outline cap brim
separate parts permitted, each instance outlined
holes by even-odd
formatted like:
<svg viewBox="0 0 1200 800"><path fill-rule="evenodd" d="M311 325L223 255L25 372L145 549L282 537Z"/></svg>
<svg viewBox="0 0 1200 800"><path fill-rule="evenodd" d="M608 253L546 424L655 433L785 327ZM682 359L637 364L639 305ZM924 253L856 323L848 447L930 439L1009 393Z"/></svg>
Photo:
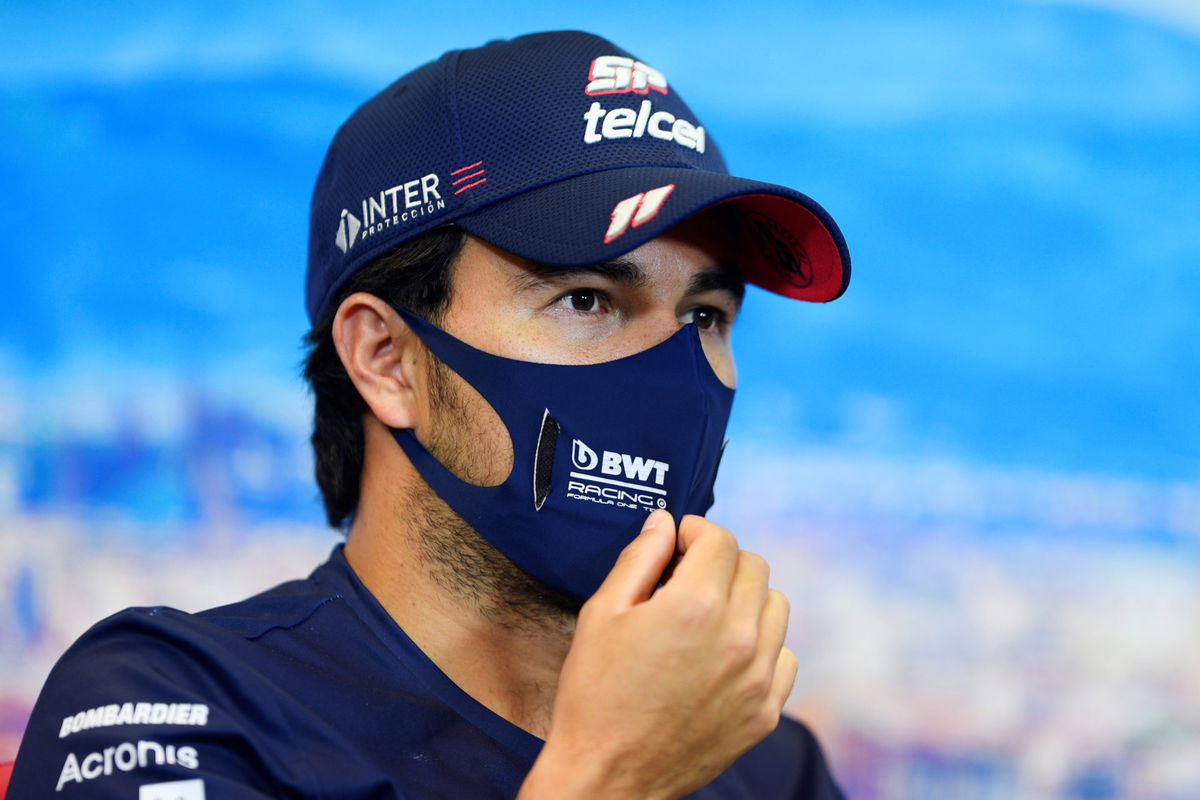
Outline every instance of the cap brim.
<svg viewBox="0 0 1200 800"><path fill-rule="evenodd" d="M784 187L696 169L672 167L623 167L580 175L523 191L460 217L456 222L469 233L518 256L546 264L577 266L599 263L615 258L653 239L691 215L716 204L733 203L737 211L742 247L741 269L746 280L780 295L813 302L828 302L842 295L850 279L850 259L842 234L829 214L808 196Z"/></svg>

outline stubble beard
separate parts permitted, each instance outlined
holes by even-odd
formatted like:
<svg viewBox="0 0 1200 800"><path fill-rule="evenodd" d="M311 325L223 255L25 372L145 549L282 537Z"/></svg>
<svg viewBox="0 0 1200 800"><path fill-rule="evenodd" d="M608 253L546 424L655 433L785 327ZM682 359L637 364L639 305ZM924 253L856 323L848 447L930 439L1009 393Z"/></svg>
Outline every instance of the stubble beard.
<svg viewBox="0 0 1200 800"><path fill-rule="evenodd" d="M528 575L457 514L424 480L417 479L411 493L409 511L417 517L420 556L432 580L485 619L507 627L554 635L571 634L582 602ZM430 393L436 415L427 447L432 455L460 479L479 486L495 485L505 479L511 467L512 454L504 427L488 404L428 350Z"/></svg>

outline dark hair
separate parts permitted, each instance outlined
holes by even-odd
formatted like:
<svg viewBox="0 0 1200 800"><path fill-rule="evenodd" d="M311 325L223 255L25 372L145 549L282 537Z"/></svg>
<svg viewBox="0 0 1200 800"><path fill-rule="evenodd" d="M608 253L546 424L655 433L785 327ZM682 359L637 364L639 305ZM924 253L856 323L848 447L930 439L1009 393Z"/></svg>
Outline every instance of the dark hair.
<svg viewBox="0 0 1200 800"><path fill-rule="evenodd" d="M314 398L314 421L311 439L315 460L315 476L322 495L328 524L343 529L351 519L358 505L365 444L361 415L368 409L345 370L332 341L332 323L342 301L354 292L368 292L436 324L450 303L452 268L466 236L457 226L443 226L405 242L359 269L343 284L304 339L308 349L303 372Z"/></svg>

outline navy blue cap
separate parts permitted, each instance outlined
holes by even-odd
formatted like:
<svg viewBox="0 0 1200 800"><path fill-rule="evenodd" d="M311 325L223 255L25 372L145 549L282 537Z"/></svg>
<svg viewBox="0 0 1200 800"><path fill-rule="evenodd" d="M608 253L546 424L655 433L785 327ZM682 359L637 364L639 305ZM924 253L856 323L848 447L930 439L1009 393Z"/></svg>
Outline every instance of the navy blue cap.
<svg viewBox="0 0 1200 800"><path fill-rule="evenodd" d="M733 202L741 225L743 247L740 267L748 281L789 297L825 303L843 294L850 277L850 262L844 239L830 215L813 200L790 188L730 176L711 132L696 117L661 72L600 37L580 32L537 33L468 50L452 51L402 77L357 109L335 134L318 177L311 206L306 306L314 324L344 281L359 267L416 235L450 222L505 251L543 264L575 266L605 262L640 246L690 215L718 203Z"/></svg>

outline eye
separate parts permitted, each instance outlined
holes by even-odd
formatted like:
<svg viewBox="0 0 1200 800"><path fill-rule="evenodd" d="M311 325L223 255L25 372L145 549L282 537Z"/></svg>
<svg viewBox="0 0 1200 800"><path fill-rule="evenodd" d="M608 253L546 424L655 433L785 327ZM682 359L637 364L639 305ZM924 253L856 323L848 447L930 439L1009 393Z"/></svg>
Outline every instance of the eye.
<svg viewBox="0 0 1200 800"><path fill-rule="evenodd" d="M606 297L602 291L591 289L575 289L561 296L558 301L574 311L585 313L595 313L604 311L606 307Z"/></svg>
<svg viewBox="0 0 1200 800"><path fill-rule="evenodd" d="M709 306L702 306L691 310L692 319L700 330L705 330L710 329L722 323L725 318L725 313L721 310L717 308Z"/></svg>

